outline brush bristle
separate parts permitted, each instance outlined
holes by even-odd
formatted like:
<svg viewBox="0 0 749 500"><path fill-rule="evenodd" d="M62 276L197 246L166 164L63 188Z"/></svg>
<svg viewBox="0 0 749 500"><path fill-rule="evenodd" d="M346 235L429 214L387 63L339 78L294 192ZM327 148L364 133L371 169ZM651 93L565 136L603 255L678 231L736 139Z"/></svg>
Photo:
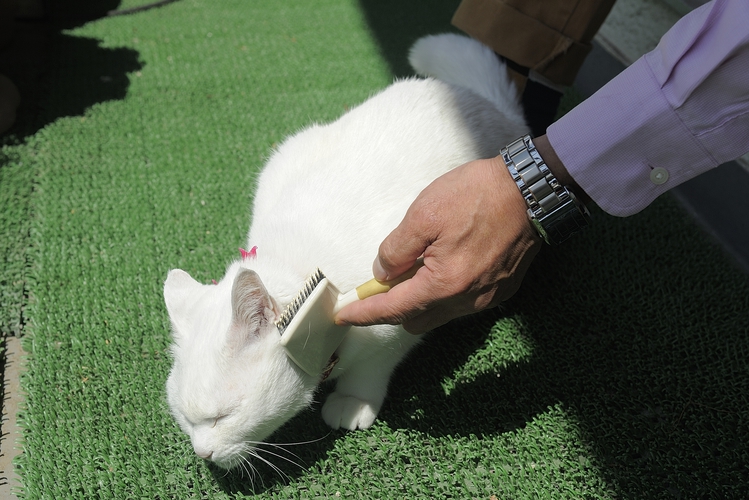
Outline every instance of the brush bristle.
<svg viewBox="0 0 749 500"><path fill-rule="evenodd" d="M325 277L325 276L320 269L317 269L305 282L302 288L293 301L288 304L279 318L275 323L281 335L282 335L301 307L317 286Z"/></svg>

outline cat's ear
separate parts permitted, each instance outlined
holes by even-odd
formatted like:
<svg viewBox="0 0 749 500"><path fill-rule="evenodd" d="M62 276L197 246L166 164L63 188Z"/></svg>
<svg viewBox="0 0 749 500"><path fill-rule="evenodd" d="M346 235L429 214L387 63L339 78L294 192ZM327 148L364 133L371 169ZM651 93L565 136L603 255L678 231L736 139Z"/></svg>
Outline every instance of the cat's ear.
<svg viewBox="0 0 749 500"><path fill-rule="evenodd" d="M278 314L276 304L266 289L257 273L248 269L241 269L234 280L231 297L232 303L232 334L240 344L257 337L263 332L269 330L267 326L275 320Z"/></svg>
<svg viewBox="0 0 749 500"><path fill-rule="evenodd" d="M196 297L200 292L203 286L195 280L185 271L178 269L170 270L164 285L164 298L169 316L177 332L185 331L191 315L192 306Z"/></svg>

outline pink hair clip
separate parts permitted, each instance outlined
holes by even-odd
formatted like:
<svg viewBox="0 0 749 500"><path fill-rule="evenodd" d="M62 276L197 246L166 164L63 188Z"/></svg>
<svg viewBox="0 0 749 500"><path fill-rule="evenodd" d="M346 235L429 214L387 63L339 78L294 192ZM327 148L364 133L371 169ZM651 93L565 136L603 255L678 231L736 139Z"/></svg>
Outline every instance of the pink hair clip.
<svg viewBox="0 0 749 500"><path fill-rule="evenodd" d="M241 248L239 248L240 253L243 261L249 258L253 258L253 259L257 257L257 246L253 246L250 251L246 251L245 249Z"/></svg>

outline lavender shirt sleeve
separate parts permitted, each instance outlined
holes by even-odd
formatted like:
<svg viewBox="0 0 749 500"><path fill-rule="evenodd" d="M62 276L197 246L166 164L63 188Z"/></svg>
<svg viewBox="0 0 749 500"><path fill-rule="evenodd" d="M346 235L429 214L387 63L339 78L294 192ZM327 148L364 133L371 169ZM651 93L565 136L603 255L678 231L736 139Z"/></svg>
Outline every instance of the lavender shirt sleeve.
<svg viewBox="0 0 749 500"><path fill-rule="evenodd" d="M736 158L749 151L749 0L715 0L685 16L662 38L657 48L641 58L592 96L548 128L547 137L572 177L603 210L613 215L626 216L640 211L665 191L722 163Z"/></svg>

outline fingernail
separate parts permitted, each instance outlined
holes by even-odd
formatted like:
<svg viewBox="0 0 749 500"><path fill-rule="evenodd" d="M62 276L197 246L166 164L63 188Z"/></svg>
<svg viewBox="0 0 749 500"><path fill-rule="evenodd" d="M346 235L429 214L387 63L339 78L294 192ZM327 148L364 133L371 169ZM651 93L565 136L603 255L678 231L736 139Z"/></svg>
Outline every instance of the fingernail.
<svg viewBox="0 0 749 500"><path fill-rule="evenodd" d="M388 281L388 273L384 269L381 264L379 258L376 258L373 264L372 268L373 276L379 281Z"/></svg>
<svg viewBox="0 0 749 500"><path fill-rule="evenodd" d="M340 326L351 326L351 324L346 321L339 318L340 317L335 317L334 320L335 325Z"/></svg>

